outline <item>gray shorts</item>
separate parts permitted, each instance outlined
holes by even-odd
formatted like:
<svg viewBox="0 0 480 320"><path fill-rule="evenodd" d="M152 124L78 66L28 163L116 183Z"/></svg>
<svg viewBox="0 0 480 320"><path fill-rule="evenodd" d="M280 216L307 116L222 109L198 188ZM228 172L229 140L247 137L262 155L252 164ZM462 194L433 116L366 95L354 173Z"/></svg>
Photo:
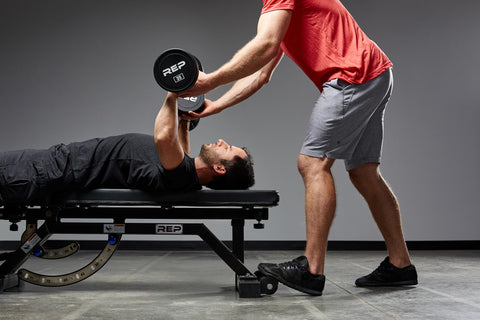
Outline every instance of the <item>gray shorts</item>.
<svg viewBox="0 0 480 320"><path fill-rule="evenodd" d="M357 85L338 79L334 79L324 84L322 93L316 103L311 115L308 131L300 153L304 155L321 158L326 157L332 159L344 159L346 169L350 170L364 163L371 162L380 163L382 150L384 114L386 105L392 92L393 80L392 70L389 69L377 77L363 84Z"/></svg>

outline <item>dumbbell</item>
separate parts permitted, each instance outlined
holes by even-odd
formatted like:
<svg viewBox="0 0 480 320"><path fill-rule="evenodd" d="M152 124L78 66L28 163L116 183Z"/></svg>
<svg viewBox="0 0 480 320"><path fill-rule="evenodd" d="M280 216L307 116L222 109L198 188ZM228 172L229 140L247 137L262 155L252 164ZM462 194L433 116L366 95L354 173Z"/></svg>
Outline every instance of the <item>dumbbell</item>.
<svg viewBox="0 0 480 320"><path fill-rule="evenodd" d="M156 60L154 66L154 77L158 84L164 89L171 92L179 92L186 91L195 84L198 78L199 71L203 71L200 61L193 55L181 49L176 48L164 51ZM188 114L189 111L200 112L204 108L205 95L192 97L178 98L178 106L179 114ZM190 130L192 130L198 125L199 119L195 119L190 122Z"/></svg>

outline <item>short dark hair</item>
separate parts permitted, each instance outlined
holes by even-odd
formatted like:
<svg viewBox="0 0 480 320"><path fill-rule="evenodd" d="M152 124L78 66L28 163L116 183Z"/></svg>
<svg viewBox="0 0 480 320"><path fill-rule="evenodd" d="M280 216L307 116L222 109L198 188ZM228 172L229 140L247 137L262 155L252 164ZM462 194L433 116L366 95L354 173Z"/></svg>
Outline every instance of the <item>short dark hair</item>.
<svg viewBox="0 0 480 320"><path fill-rule="evenodd" d="M253 166L253 160L248 150L244 147L240 148L245 151L247 155L245 158L240 157L236 156L231 160L221 160L221 163L225 166L226 172L224 175L219 175L214 177L206 186L212 189L222 189L226 190L243 189L247 189L254 185L255 182Z"/></svg>

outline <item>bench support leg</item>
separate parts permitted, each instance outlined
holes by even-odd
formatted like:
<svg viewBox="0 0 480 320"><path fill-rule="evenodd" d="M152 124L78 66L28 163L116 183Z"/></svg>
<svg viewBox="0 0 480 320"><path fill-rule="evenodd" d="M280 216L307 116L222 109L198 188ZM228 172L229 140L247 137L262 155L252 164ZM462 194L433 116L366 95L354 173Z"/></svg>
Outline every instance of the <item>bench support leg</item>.
<svg viewBox="0 0 480 320"><path fill-rule="evenodd" d="M217 254L236 274L236 288L241 298L256 298L261 296L260 291L260 283L255 275L252 274L243 263L244 255L244 251L243 230L244 220L232 220L233 232L234 235L232 241L233 252L221 241L203 224L199 229L198 234Z"/></svg>

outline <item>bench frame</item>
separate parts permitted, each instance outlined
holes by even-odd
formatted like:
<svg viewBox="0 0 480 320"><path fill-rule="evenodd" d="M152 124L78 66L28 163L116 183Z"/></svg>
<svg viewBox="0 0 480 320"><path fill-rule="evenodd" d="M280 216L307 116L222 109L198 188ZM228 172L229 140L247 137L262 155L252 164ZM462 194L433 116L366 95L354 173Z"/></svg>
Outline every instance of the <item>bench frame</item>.
<svg viewBox="0 0 480 320"><path fill-rule="evenodd" d="M210 190L197 191L181 195L152 195L136 190L95 190L87 193L74 194L45 206L9 208L0 208L0 218L12 221L13 228L21 220L26 220L26 229L23 233L21 243L15 251L1 254L0 261L4 261L0 266L0 293L7 289L19 286L21 280L43 286L64 286L84 280L99 270L110 259L117 247L123 234L152 235L198 235L235 273L235 285L240 297L259 297L268 291L256 272L252 273L244 264L244 232L245 220L256 220L255 228L263 228L261 221L268 219L269 207L276 206L279 200L277 191L224 191L218 192ZM47 259L67 257L79 250L79 245L73 241L68 247L57 249L47 249L44 245L52 234L105 234L108 238L105 248L92 262L81 269L68 274L55 276L45 276L20 268L25 261L32 255ZM231 220L232 234L232 249L214 235L204 223L186 223L182 222L168 223L149 222L135 223L139 220ZM69 222L64 220L69 219L87 219L87 222ZM98 221L98 219L110 219L108 223ZM38 221L44 221L40 226Z"/></svg>

